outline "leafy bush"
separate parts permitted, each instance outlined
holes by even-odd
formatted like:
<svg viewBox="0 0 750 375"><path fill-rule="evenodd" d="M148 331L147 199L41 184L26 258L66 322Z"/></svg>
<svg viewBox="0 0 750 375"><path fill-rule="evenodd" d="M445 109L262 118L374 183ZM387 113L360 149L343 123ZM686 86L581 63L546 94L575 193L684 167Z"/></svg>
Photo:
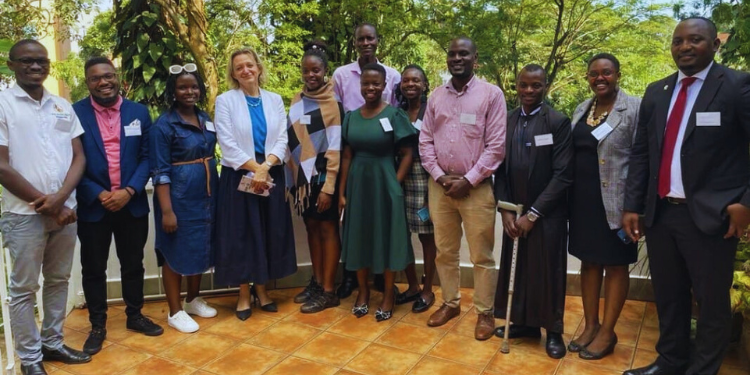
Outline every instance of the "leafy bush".
<svg viewBox="0 0 750 375"><path fill-rule="evenodd" d="M735 263L735 269L733 277L733 284L730 293L733 312L738 312L743 313L746 317L750 317L750 240L744 238L741 239L737 249Z"/></svg>

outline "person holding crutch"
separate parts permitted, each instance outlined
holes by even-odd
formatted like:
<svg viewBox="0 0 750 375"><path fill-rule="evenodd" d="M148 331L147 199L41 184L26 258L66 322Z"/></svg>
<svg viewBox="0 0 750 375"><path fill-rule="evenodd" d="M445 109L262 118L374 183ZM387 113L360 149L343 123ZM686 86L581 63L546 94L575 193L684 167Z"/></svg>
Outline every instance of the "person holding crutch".
<svg viewBox="0 0 750 375"><path fill-rule="evenodd" d="M514 239L520 240L514 289L509 318L514 324L509 327L508 338L541 338L540 326L546 329L546 352L550 358L562 358L566 352L562 336L567 262L567 191L572 182L571 162L573 153L569 119L543 102L547 86L546 73L540 65L530 64L521 70L516 83L521 106L509 114L506 138L507 152L505 160L495 172L495 200L521 205L527 209L519 218L516 212L500 209L505 235L495 300L495 317L505 319L506 315ZM494 333L500 337L505 337L505 328L501 327Z"/></svg>

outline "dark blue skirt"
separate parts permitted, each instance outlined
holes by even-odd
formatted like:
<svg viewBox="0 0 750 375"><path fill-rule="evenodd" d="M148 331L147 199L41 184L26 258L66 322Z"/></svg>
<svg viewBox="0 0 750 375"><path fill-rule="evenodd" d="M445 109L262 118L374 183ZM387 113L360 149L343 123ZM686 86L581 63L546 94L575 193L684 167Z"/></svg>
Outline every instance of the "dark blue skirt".
<svg viewBox="0 0 750 375"><path fill-rule="evenodd" d="M297 271L295 245L290 208L285 198L285 187L283 167L275 166L269 172L276 185L268 197L237 191L240 181L247 171L236 171L228 167L222 167L219 185L216 226L217 246L215 253L215 283L221 286L232 286L251 282L264 284L271 280L282 278L293 274Z"/></svg>

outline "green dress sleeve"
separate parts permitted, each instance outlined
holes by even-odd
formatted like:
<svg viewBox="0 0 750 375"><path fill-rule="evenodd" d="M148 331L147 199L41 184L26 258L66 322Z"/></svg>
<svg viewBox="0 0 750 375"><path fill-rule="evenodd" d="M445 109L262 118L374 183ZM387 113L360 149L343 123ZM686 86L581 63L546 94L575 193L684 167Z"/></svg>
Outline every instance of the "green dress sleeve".
<svg viewBox="0 0 750 375"><path fill-rule="evenodd" d="M343 151L344 147L349 144L348 143L348 131L351 112L347 112L342 122L341 135L341 150Z"/></svg>
<svg viewBox="0 0 750 375"><path fill-rule="evenodd" d="M402 142L414 142L418 133L417 131L411 123L408 116L404 110L397 108L389 118L394 132L394 141L397 145Z"/></svg>

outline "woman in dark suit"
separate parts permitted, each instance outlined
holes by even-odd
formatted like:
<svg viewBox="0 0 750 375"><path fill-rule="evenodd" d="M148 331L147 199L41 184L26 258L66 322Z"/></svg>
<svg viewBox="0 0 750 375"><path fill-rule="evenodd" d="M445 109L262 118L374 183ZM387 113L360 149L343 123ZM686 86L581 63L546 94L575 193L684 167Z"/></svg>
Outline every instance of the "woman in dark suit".
<svg viewBox="0 0 750 375"><path fill-rule="evenodd" d="M627 296L629 285L629 264L637 261L637 244L624 242L618 235L620 231L629 158L637 126L640 99L628 95L619 88L620 63L612 54L603 54L594 55L588 63L587 80L595 96L578 106L573 116L572 131L575 154L574 168L575 176L570 195L571 203L570 234L569 252L582 261L581 284L585 321L585 330L570 343L568 349L584 359L599 359L613 352L617 339L614 329ZM599 322L599 298L604 274L605 281L604 322Z"/></svg>

